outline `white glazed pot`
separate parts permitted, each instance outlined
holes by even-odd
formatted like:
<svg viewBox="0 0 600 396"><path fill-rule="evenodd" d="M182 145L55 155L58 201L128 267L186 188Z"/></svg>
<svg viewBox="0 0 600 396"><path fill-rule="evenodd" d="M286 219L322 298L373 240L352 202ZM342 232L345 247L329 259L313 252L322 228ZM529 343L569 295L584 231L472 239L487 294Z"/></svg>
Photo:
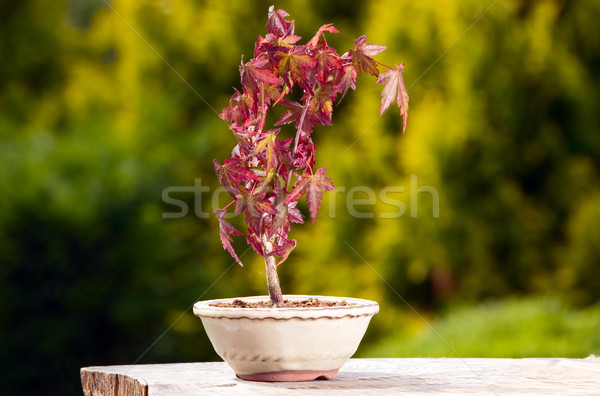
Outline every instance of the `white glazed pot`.
<svg viewBox="0 0 600 396"><path fill-rule="evenodd" d="M319 378L334 378L341 367L356 351L372 316L380 310L376 302L361 299L337 297L293 295L284 295L285 300L304 300L317 297L320 301L333 302L345 301L348 305L329 307L299 308L253 308L213 307L211 303L231 303L235 298L217 300L199 301L194 306L194 314L200 317L209 338L219 356L223 358L240 378L259 381L307 381ZM268 296L238 298L244 301L270 301Z"/></svg>

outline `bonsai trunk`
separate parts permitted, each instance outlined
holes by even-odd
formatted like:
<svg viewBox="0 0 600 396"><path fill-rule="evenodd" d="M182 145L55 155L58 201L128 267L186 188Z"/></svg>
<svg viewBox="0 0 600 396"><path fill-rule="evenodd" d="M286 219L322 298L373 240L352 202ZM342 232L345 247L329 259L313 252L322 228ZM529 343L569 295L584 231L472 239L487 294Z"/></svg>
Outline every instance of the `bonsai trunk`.
<svg viewBox="0 0 600 396"><path fill-rule="evenodd" d="M275 257L269 255L273 250L273 243L268 238L266 234L262 234L261 240L263 247L263 252L265 259L266 273L267 283L270 299L274 307L283 305L283 299L279 279L278 277Z"/></svg>

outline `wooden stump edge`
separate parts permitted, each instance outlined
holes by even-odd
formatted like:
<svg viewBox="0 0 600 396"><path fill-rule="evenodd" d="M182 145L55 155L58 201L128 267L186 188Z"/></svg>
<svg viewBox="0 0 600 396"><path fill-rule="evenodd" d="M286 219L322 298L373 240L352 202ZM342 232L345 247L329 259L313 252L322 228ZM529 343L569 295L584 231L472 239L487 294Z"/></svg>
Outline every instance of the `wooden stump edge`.
<svg viewBox="0 0 600 396"><path fill-rule="evenodd" d="M84 396L102 396L106 395L121 396L148 396L148 384L142 379L135 378L126 374L120 374L97 370L93 368L80 368L80 375Z"/></svg>

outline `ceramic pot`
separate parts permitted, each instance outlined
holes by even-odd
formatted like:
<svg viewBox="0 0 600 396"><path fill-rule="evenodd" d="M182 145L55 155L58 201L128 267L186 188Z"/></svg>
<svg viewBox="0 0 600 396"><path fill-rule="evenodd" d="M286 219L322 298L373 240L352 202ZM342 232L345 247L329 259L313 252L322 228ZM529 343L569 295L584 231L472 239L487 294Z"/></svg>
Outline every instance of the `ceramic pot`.
<svg viewBox="0 0 600 396"><path fill-rule="evenodd" d="M243 379L259 381L309 381L318 378L334 378L341 367L356 351L372 316L380 310L377 302L353 298L320 296L284 295L285 300L305 300L309 298L317 298L322 301L337 302L344 301L348 304L333 307L253 308L213 307L212 303L231 303L235 298L203 301L197 302L194 306L194 314L200 317L209 338L218 355L233 369L237 376ZM238 298L244 301L269 301L268 295Z"/></svg>

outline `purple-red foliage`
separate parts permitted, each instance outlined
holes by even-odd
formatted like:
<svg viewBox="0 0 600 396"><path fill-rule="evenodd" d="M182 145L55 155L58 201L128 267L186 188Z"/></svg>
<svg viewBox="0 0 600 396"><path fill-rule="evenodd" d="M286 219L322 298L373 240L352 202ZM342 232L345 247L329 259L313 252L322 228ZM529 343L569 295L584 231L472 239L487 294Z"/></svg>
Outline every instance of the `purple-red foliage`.
<svg viewBox="0 0 600 396"><path fill-rule="evenodd" d="M332 24L323 25L306 45L296 45L301 37L294 35L294 21L286 19L288 14L271 6L269 10L266 36L257 38L253 59L240 65L242 91L235 90L228 106L219 116L227 122L237 141L231 157L222 164L215 160L215 168L219 181L234 199L226 208L214 211L220 224L222 246L242 265L231 244L231 235L245 235L223 219L227 208L234 203L235 213L244 213L247 226L247 242L263 257L271 256L280 257L279 264L285 260L296 245L296 241L288 239L290 222L303 223L302 215L296 206L299 199L305 195L312 221L316 219L321 203L323 191L329 191L335 188L324 168L315 168L315 146L311 137L315 124L332 125L333 104L340 95L340 102L349 89L356 90L356 78L363 72L378 77L377 83L385 83L380 114L396 100L403 119L403 133L406 127L408 104L408 94L402 78L403 64L393 69L374 60L373 56L387 48L366 41L366 35L356 39L353 48L341 56L326 43L325 32L338 33ZM276 104L287 108L274 126L295 123L295 138L283 140L276 137L280 129L265 129L266 116ZM289 94L296 85L302 93L300 100L292 100ZM385 66L388 70L380 74L378 66ZM271 246L266 247L264 241L269 241Z"/></svg>

